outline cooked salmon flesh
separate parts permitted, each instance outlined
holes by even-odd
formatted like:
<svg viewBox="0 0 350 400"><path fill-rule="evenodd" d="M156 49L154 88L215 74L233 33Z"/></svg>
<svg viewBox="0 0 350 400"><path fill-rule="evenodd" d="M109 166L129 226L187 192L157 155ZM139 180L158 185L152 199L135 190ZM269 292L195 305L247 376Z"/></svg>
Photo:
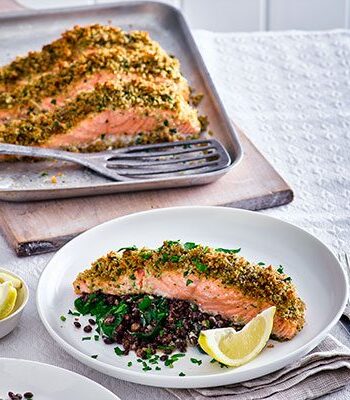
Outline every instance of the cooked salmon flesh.
<svg viewBox="0 0 350 400"><path fill-rule="evenodd" d="M136 31L126 32L118 28L96 24L84 27L77 26L63 34L62 37L43 47L41 51L30 52L27 56L16 58L12 63L0 68L0 142L16 144L58 148L74 151L98 151L132 144L171 141L196 138L202 129L197 111L190 103L190 88L187 81L181 73L179 61L173 56L166 53L156 41L152 40L147 32Z"/></svg>
<svg viewBox="0 0 350 400"><path fill-rule="evenodd" d="M298 296L291 279L279 269L250 263L238 254L237 250L213 249L192 243L181 244L177 241L165 241L158 250L129 248L119 252L112 252L94 262L91 268L79 274L73 284L76 294L99 292L116 295L146 293L190 301L198 305L202 311L223 316L232 320L239 325L244 325L266 308L276 306L272 337L281 340L292 339L304 326L305 304Z"/></svg>

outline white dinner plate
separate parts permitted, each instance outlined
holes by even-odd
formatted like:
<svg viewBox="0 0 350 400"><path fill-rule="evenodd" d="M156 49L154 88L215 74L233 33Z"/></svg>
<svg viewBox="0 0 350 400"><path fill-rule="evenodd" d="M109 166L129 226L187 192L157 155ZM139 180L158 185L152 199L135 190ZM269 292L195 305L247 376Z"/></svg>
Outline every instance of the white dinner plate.
<svg viewBox="0 0 350 400"><path fill-rule="evenodd" d="M107 222L82 234L64 246L49 262L40 279L37 292L37 305L40 316L49 333L69 354L91 367L117 378L148 385L183 388L216 386L248 380L277 370L296 360L314 348L326 335L339 318L345 306L347 291L347 284L344 272L332 252L316 238L296 226L262 214L238 209L214 207L177 207L133 214ZM87 335L73 327L74 317L66 314L73 306L74 296L72 283L79 272L89 267L90 263L110 250L132 245L140 246L159 247L164 239L190 241L216 247L231 248L242 247L241 254L252 261L284 266L285 272L290 275L307 307L305 328L293 339L284 343L274 342L274 347L267 348L253 361L238 368L222 368L217 364L212 364L208 356L200 354L196 348L190 348L186 356L174 364L174 368L162 367L161 371L143 371L134 354L127 356L116 356L112 347L95 340L81 340ZM201 366L190 362L191 357L203 360ZM60 320L61 314L67 316L65 323ZM91 355L99 355L95 360ZM181 372L186 376L179 376Z"/></svg>
<svg viewBox="0 0 350 400"><path fill-rule="evenodd" d="M0 399L8 399L7 392L19 393L23 395L26 391L34 394L33 400L60 400L64 399L105 400L120 400L118 397L100 385L93 381L80 375L67 370L50 365L26 360L5 358L0 358Z"/></svg>

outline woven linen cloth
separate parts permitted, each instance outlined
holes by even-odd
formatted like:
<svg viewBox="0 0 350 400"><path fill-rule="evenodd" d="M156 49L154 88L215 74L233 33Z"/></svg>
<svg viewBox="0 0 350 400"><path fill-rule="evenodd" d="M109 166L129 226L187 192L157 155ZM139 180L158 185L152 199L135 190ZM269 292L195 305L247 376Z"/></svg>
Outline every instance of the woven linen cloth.
<svg viewBox="0 0 350 400"><path fill-rule="evenodd" d="M180 390L169 390L181 400L203 400L214 397L219 400L243 400L266 399L276 400L289 398L295 400L313 399L340 389L348 383L350 379L350 349L342 344L330 335L321 344L309 354L297 362L269 375L239 384L221 387L204 389Z"/></svg>
<svg viewBox="0 0 350 400"><path fill-rule="evenodd" d="M295 199L291 204L262 212L291 222L303 228L320 238L336 252L349 251L350 233L350 148L350 35L349 31L266 33L220 34L197 31L195 37L219 93L231 118L239 125L294 189ZM148 387L121 381L107 376L83 365L59 347L49 335L39 319L35 304L35 292L40 274L52 255L44 255L19 259L0 236L0 264L23 276L29 286L31 297L18 329L0 341L0 356L29 359L52 364L77 372L98 382L116 394L123 400L142 400L146 399L175 400L175 396L166 390ZM350 339L341 325L337 324L331 333L349 347ZM350 398L350 386L328 395L327 400L344 400Z"/></svg>

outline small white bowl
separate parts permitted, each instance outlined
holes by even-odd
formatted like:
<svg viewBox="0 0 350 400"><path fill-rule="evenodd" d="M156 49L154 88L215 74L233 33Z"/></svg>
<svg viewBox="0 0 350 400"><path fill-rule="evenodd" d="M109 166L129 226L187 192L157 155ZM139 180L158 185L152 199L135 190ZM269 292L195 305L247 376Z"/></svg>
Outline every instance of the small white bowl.
<svg viewBox="0 0 350 400"><path fill-rule="evenodd" d="M0 321L0 339L10 333L18 325L23 311L28 301L29 297L29 291L27 286L23 279L17 275L10 271L0 267L0 271L20 280L22 283L22 287L18 290L18 294L15 306L13 312L7 317L1 320Z"/></svg>

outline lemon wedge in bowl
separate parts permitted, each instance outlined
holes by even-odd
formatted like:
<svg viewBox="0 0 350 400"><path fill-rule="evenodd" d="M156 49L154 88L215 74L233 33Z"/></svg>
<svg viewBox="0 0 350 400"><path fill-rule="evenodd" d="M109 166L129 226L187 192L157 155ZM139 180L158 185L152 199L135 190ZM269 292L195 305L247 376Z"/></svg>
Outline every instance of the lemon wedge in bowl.
<svg viewBox="0 0 350 400"><path fill-rule="evenodd" d="M0 284L8 281L12 282L13 286L17 289L19 289L22 287L22 283L21 280L18 279L11 275L4 272L0 272Z"/></svg>
<svg viewBox="0 0 350 400"><path fill-rule="evenodd" d="M235 331L234 328L223 328L201 331L198 342L202 349L213 358L223 364L233 367L237 367L247 363L256 357L264 348L271 334L276 307L270 307L259 314L253 319L240 331Z"/></svg>
<svg viewBox="0 0 350 400"><path fill-rule="evenodd" d="M11 281L7 281L1 284L0 285L0 320L4 319L5 318L10 315L14 308L16 303L17 297L17 291L15 287L13 285Z"/></svg>

